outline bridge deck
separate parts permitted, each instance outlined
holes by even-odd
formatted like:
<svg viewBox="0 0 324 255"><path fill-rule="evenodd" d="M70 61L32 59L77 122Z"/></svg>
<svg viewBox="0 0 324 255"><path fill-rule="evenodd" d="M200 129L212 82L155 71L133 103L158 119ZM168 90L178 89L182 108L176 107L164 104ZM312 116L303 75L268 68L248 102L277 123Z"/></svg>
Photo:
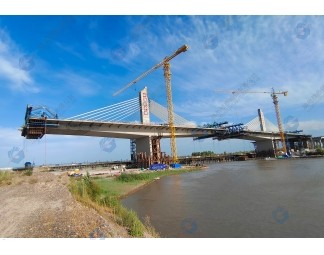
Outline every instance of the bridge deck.
<svg viewBox="0 0 324 255"><path fill-rule="evenodd" d="M65 120L29 117L26 121L25 125L22 129L22 135L28 139L37 139L42 138L44 134L63 135L89 136L100 137L109 137L131 139L135 139L143 137L156 136L166 138L170 138L170 130L168 125L162 124L145 124L135 123L113 122L88 121L84 120ZM256 141L274 139L280 139L280 136L278 132L250 131L244 130L239 132L229 133L227 129L223 128L206 128L182 126L176 126L176 137L197 137L201 139L210 138L222 140L227 139L234 139L232 138ZM286 134L286 138L291 139L308 139L312 136L299 134L292 134Z"/></svg>

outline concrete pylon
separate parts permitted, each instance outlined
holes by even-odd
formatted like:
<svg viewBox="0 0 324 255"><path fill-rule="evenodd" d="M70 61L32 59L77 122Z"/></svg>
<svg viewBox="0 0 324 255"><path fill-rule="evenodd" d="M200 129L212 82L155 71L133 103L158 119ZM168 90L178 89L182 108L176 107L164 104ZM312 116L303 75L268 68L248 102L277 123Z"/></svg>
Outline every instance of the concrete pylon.
<svg viewBox="0 0 324 255"><path fill-rule="evenodd" d="M160 161L160 157L159 157L161 153L160 146L160 138L156 137L152 137L148 136L148 137L139 138L135 140L136 146L136 153L145 153L148 157L152 157L152 158L155 162L159 162ZM140 110L140 118L142 124L150 124L150 111L149 106L148 91L146 86L144 89L139 92Z"/></svg>
<svg viewBox="0 0 324 255"><path fill-rule="evenodd" d="M144 124L149 124L150 122L150 118L149 103L147 87L144 88L144 89L139 92L140 109L141 123Z"/></svg>
<svg viewBox="0 0 324 255"><path fill-rule="evenodd" d="M258 109L258 114L260 123L260 127L261 131L266 131L266 128L264 115L261 109Z"/></svg>

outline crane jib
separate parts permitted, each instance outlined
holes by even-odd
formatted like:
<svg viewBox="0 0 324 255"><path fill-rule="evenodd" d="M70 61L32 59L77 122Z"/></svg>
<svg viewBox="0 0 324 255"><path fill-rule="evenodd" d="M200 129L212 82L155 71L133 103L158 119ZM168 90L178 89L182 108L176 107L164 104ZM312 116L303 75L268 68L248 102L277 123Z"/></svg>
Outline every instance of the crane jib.
<svg viewBox="0 0 324 255"><path fill-rule="evenodd" d="M172 59L181 53L186 51L190 48L189 47L188 45L183 45L174 53L172 55L165 58L161 62L157 64L147 71L143 73L138 77L134 80L128 84L123 88L114 93L113 96L115 96L119 94L128 88L136 83L140 80L145 77L149 74L171 60Z"/></svg>

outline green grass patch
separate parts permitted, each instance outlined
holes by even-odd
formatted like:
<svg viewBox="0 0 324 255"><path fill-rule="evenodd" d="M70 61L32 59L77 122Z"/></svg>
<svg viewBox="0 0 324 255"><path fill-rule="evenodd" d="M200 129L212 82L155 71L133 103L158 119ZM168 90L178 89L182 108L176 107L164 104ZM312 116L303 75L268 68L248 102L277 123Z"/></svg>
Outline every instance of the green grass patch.
<svg viewBox="0 0 324 255"><path fill-rule="evenodd" d="M140 180L141 181L149 181L154 179L158 177L161 177L171 175L176 175L181 173L185 173L195 171L198 169L180 169L178 170L170 170L156 171L152 171L136 174L129 174L123 173L115 179L120 182L132 182Z"/></svg>
<svg viewBox="0 0 324 255"><path fill-rule="evenodd" d="M108 207L112 209L114 213L117 217L117 222L123 226L127 228L130 235L136 237L143 237L144 235L145 227L139 219L134 211L129 210L122 206L120 202L115 193L102 189L98 183L87 174L86 176L79 180L72 180L70 186L70 190L73 195L80 201L86 203L84 204L89 204L89 200L99 205Z"/></svg>
<svg viewBox="0 0 324 255"><path fill-rule="evenodd" d="M120 176L111 178L105 178L95 177L91 178L88 174L80 179L71 179L70 188L71 193L80 201L86 204L90 205L90 201L94 202L98 205L110 208L117 217L117 222L128 229L130 235L136 237L143 237L145 232L149 233L153 236L157 237L158 235L148 220L145 220L145 224L142 223L135 212L124 207L120 202L120 198L158 177L196 171L198 169L180 169L182 170L177 170L155 171L136 174L130 174L122 173Z"/></svg>
<svg viewBox="0 0 324 255"><path fill-rule="evenodd" d="M145 172L137 174L136 173L132 174L122 173L120 176L111 178L104 178L96 177L92 180L100 187L104 195L109 196L115 196L119 198L124 196L142 186L147 183L151 182L156 178L165 176L169 175L173 175L190 172L198 170L196 169L182 169L178 170L154 171Z"/></svg>
<svg viewBox="0 0 324 255"><path fill-rule="evenodd" d="M100 179L95 179L94 182L101 188L103 197L104 196L111 196L120 197L136 189L146 183L147 183L147 181L141 180L135 180L131 182L122 182L120 181L116 178L102 178Z"/></svg>

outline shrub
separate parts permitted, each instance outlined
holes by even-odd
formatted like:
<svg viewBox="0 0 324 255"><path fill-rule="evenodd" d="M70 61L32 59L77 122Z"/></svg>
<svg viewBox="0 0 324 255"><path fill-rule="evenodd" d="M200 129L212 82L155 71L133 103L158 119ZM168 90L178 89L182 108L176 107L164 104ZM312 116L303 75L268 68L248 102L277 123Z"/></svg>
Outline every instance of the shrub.
<svg viewBox="0 0 324 255"><path fill-rule="evenodd" d="M148 173L132 174L127 174L123 173L115 179L119 180L117 181L126 182L131 182L137 180L146 180L150 179L150 174Z"/></svg>
<svg viewBox="0 0 324 255"><path fill-rule="evenodd" d="M31 168L27 168L27 169L23 171L23 174L27 176L31 176L33 173L33 169Z"/></svg>
<svg viewBox="0 0 324 255"><path fill-rule="evenodd" d="M145 227L138 218L135 212L127 209L121 205L120 201L114 195L108 195L102 198L103 191L90 177L89 172L80 180L72 180L70 187L70 192L74 195L80 200L87 204L88 204L89 199L97 204L111 208L119 218L119 223L123 226L127 228L130 235L136 237L142 237L144 234Z"/></svg>
<svg viewBox="0 0 324 255"><path fill-rule="evenodd" d="M13 183L11 181L13 177L13 174L11 172L7 171L0 171L0 185L3 184L11 185L9 184Z"/></svg>

